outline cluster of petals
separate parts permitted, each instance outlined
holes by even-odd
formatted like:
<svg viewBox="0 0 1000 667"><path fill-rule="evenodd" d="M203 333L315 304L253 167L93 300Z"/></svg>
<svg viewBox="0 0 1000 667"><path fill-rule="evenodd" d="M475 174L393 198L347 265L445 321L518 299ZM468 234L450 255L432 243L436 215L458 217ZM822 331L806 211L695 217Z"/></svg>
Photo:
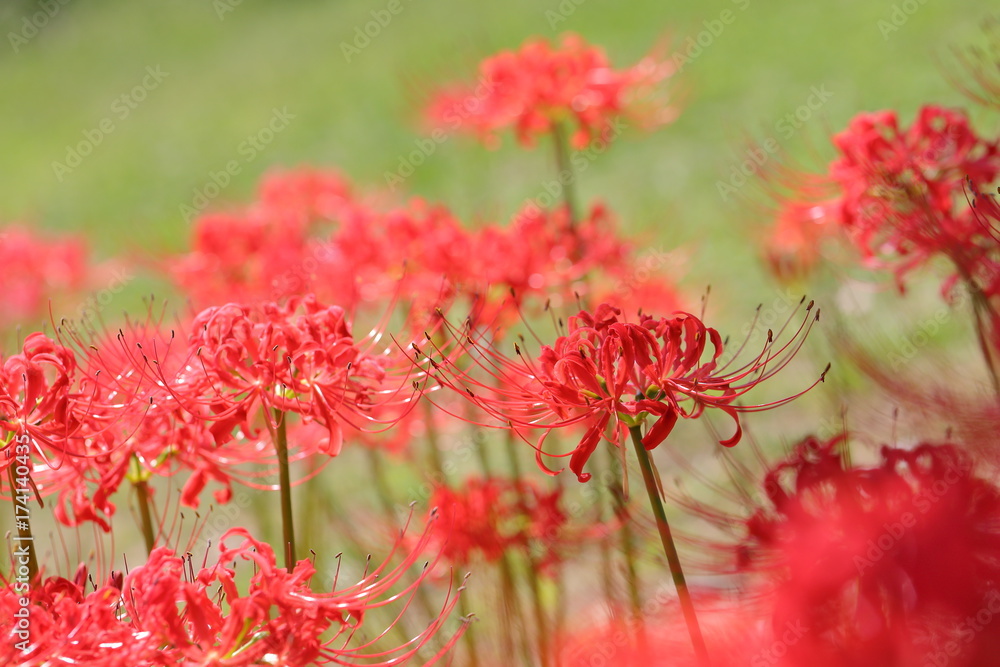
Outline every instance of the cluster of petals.
<svg viewBox="0 0 1000 667"><path fill-rule="evenodd" d="M396 566L385 563L368 571L359 583L327 592L313 592L310 583L317 571L311 561L301 559L291 571L277 566L272 547L251 537L243 528L235 528L223 537L216 560L196 570L190 555L180 556L164 546L154 550L146 563L87 593L87 576L79 575L73 580L52 576L35 581L28 592L30 620L26 637L18 634L17 615L24 592L7 585L0 592L0 634L4 637L0 658L4 664L53 664L58 661L82 666L189 665L304 665L309 664L376 665L403 664L416 657L432 664L454 643L462 629L435 645L458 598L450 593L438 613L419 634L401 646L388 646L384 639L389 627L370 633L370 612L388 606L394 615L406 610L415 590L428 575L428 569L415 576L409 574L427 543L426 537ZM237 563L254 569L244 591L238 582ZM235 538L241 541L234 547L225 546Z"/></svg>
<svg viewBox="0 0 1000 667"><path fill-rule="evenodd" d="M63 524L72 526L87 521L93 521L106 531L110 528L107 519L115 510L110 499L126 474L130 458L121 451L129 426L117 423L127 416L141 415L144 409L135 407L135 395L118 391L123 385L122 381L112 382L115 388L109 390L99 372L92 375L93 367L71 347L36 331L27 337L20 352L3 360L0 370L0 428L4 433L8 451L13 442L27 438L31 454L33 487L42 497L58 493L59 499L54 508L54 515ZM5 468L14 460L9 456L1 456L0 464ZM0 487L8 480L3 474Z"/></svg>
<svg viewBox="0 0 1000 667"><path fill-rule="evenodd" d="M16 225L10 225L0 230L0 263L4 268L0 281L0 291L4 296L4 307L0 317L0 325L8 326L46 315L50 300L56 295L65 295L82 289L87 279L86 249L82 241L76 238L46 239L27 229Z"/></svg>
<svg viewBox="0 0 1000 667"><path fill-rule="evenodd" d="M56 449L66 449L68 441L77 435L84 426L80 421L78 412L74 410L73 394L79 373L76 355L72 350L40 332L36 332L26 338L19 353L0 360L0 428L8 438L12 435L29 436L36 445L43 445Z"/></svg>
<svg viewBox="0 0 1000 667"><path fill-rule="evenodd" d="M719 409L735 421L735 434L721 443L731 447L741 439L739 413L772 408L795 399L799 394L765 404L751 405L742 402L743 397L757 385L781 371L790 362L815 320L810 302L801 326L790 339L779 345L770 334L760 353L741 366L736 366L736 356L724 363L721 334L687 312L659 318L641 314L639 322L625 322L619 309L605 303L592 312L583 311L568 320L568 332L550 345L543 345L536 359L532 359L515 343L515 358L507 357L479 333L451 328L453 346L440 345L429 339L425 347L414 344L416 360L424 362L430 378L468 398L490 416L520 434L520 429L539 429L543 432L535 446L539 467L551 474L557 473L544 464L542 456L570 457L569 468L584 482L592 476L583 470L602 439L619 447L631 428L646 426L642 442L647 449L654 449L668 437L679 418L698 418L708 408ZM549 433L568 427L585 431L578 444L569 454L551 454L542 448Z"/></svg>
<svg viewBox="0 0 1000 667"><path fill-rule="evenodd" d="M424 314L459 299L475 302L480 318L492 322L509 321L523 304L555 298L565 302L622 285L621 295L631 295L640 282L647 292L654 281L635 279L636 248L621 239L613 214L602 204L594 204L580 220L572 221L567 207L544 208L532 203L524 206L507 225L489 223L467 229L446 206L414 198L402 205L385 207L376 200L361 200L336 172L305 170L268 176L261 185L257 201L244 209L203 215L195 221L191 250L169 263L170 276L198 308L230 304L282 303L298 295L313 293L322 301L335 302L351 312L381 312L399 302L418 331L428 325ZM675 299L669 291L654 296Z"/></svg>
<svg viewBox="0 0 1000 667"><path fill-rule="evenodd" d="M292 415L299 416L287 429L313 429L306 437L294 438L289 459L336 456L342 446L344 429L384 429L402 410L374 409L388 403L406 405L406 397L387 387L389 357L366 350L352 335L343 308L323 305L309 295L280 304L226 305L206 309L192 319L186 341L154 320L126 325L113 335L103 331L85 345L79 333L72 334L79 351L37 332L26 339L21 353L5 359L0 367L0 427L8 433L31 438L34 466L33 479L41 496L59 494L54 516L65 526L93 522L107 532L115 506L110 499L123 482L142 483L152 475L172 476L184 471L181 503L196 508L208 482L218 483L215 501L228 502L233 480L259 488L271 488L259 480L275 471L274 430Z"/></svg>
<svg viewBox="0 0 1000 667"><path fill-rule="evenodd" d="M537 485L525 480L494 478L471 478L464 482L461 489L438 487L428 502L440 515L434 526L435 537L440 543L445 562L463 566L476 561L495 562L512 549L539 549L542 555L538 560L540 567L548 567L560 560L561 537L566 535L568 517L561 507L562 490L542 491Z"/></svg>
<svg viewBox="0 0 1000 667"><path fill-rule="evenodd" d="M435 96L427 111L430 124L437 128L475 133L489 145L496 145L498 131L512 128L521 145L532 146L541 137L564 123L572 133L571 142L575 148L582 148L595 139L608 140L615 119L628 115L631 124L650 126L663 123L673 115L661 105L653 115L644 99L657 94L665 80L673 74L673 65L650 56L625 69L613 69L603 50L589 44L576 34L564 34L556 47L544 39L529 40L516 51L504 51L483 61L479 67L479 79L475 85L454 85L444 89Z"/></svg>
<svg viewBox="0 0 1000 667"><path fill-rule="evenodd" d="M815 253L817 240L837 228L846 234L872 268L892 270L901 289L908 272L936 257L946 258L955 266L956 276L967 280L984 271L982 263L995 256L996 243L986 231L970 200L967 181L977 189L993 182L1000 173L1000 146L976 134L964 112L931 105L922 107L910 127L902 127L894 110L858 114L845 130L832 137L839 156L830 164L826 176L807 183L784 208L776 233L777 245L797 245Z"/></svg>
<svg viewBox="0 0 1000 667"><path fill-rule="evenodd" d="M243 426L243 433L253 432L250 421L261 409L268 420L272 411L296 413L328 428L330 453L338 452L343 439L341 424L364 411L385 378L387 358L366 353L353 339L344 310L338 306L324 306L312 295L290 299L284 304L266 303L250 306L233 303L206 309L192 319L189 347L194 359L187 370L169 383L180 402L190 402L193 410L207 404L215 424L213 431L220 442L228 441L237 427Z"/></svg>
<svg viewBox="0 0 1000 667"><path fill-rule="evenodd" d="M764 485L767 502L746 521L746 535L738 551L741 571L764 575L769 583L775 629L795 624L809 629L788 648L789 664L848 665L920 665L931 656L945 656L949 665L991 665L1000 644L989 626L1000 611L1000 530L1000 488L978 475L968 453L955 445L924 443L908 449L883 447L878 465L852 466L844 462L842 436L826 441L809 438L801 443L790 458L767 472Z"/></svg>
<svg viewBox="0 0 1000 667"><path fill-rule="evenodd" d="M230 302L276 301L292 295L313 291L309 286L330 277L343 278L333 263L335 259L317 241L334 226L364 215L366 210L345 178L333 170L302 169L270 174L260 184L256 200L252 205L222 212L204 213L192 221L191 250L167 263L166 267L172 279L198 308Z"/></svg>

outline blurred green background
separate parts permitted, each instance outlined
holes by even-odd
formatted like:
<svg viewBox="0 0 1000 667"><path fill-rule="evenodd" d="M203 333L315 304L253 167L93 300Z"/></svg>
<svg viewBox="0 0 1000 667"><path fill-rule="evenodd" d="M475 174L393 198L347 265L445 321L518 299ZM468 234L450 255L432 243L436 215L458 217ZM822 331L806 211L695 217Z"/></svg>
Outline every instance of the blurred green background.
<svg viewBox="0 0 1000 667"><path fill-rule="evenodd" d="M84 233L101 257L138 252L142 257L186 248L188 228L181 210L229 160L240 159L241 171L211 204L214 208L248 200L261 174L277 166L337 166L363 187L379 188L419 136L417 109L434 83L472 75L479 59L532 37L574 31L605 48L615 65L629 65L665 37L673 40L668 52L695 53L678 78L684 109L677 122L651 134L629 133L579 177L581 196L608 200L629 232L641 232L656 252L683 246L691 254L683 282L695 295L712 283L714 305L733 323L745 322L755 304L774 298L750 240L760 213L737 196L723 202L717 186L743 158L745 141L773 136L789 154L830 156L827 138L859 111L893 107L907 120L922 102L965 103L949 85L938 62L949 46L974 41L985 7L971 0L942 3L845 1L823 7L787 1L721 0L699 3L513 0L505 3L399 0L401 9L348 63L342 47L389 2L255 2L251 0L180 0L169 3L4 2L0 71L5 100L0 108L0 172L3 176L0 220ZM465 221L506 218L553 173L547 145L525 153L507 136L502 150L490 152L464 136L441 143L405 185L410 192L449 204ZM250 160L239 146L267 124L275 109L285 109L295 118ZM777 131L777 122L806 102L815 85L832 94L791 137ZM109 119L113 127L75 169L56 175L53 162L66 163L69 150ZM112 305L117 311L136 308L140 294L168 291L164 284L140 276ZM131 109L118 98L144 82L148 66L166 73ZM728 10L730 23L702 35L700 52L687 49ZM753 182L739 194L753 193Z"/></svg>

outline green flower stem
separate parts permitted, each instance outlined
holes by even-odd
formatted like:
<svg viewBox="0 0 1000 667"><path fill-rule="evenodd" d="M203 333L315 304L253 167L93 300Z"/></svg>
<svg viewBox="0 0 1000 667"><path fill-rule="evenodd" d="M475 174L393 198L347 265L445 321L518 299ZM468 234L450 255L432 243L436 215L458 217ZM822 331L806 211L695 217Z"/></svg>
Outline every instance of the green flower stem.
<svg viewBox="0 0 1000 667"><path fill-rule="evenodd" d="M480 667L479 654L474 624L469 623L466 627L464 638L468 652L468 663L469 667ZM470 612L467 606L467 594L459 595L459 611L462 616L466 618L470 618Z"/></svg>
<svg viewBox="0 0 1000 667"><path fill-rule="evenodd" d="M641 617L641 601L636 564L635 549L635 542L626 504L623 483L623 471L615 450L608 448L609 469L613 477L607 488L612 498L614 514L616 518L621 524L620 536L623 555L625 562L625 569L631 609L636 618Z"/></svg>
<svg viewBox="0 0 1000 667"><path fill-rule="evenodd" d="M642 442L641 425L636 425L629 428L631 437L639 462L650 503L656 522L662 545L677 592L680 604L696 654L700 662L705 665L709 664L707 650L697 618L692 599L688 590L677 550L673 540L660 495L649 454Z"/></svg>
<svg viewBox="0 0 1000 667"><path fill-rule="evenodd" d="M134 482L134 488L137 494L141 524L141 528L148 555L155 548L156 536L156 531L154 530L150 505L150 491L148 486L148 482L144 479Z"/></svg>
<svg viewBox="0 0 1000 667"><path fill-rule="evenodd" d="M428 448L429 460L435 484L448 485L448 479L444 470L443 460L437 435L433 422L433 407L429 401L424 401L424 411Z"/></svg>
<svg viewBox="0 0 1000 667"><path fill-rule="evenodd" d="M574 229L578 219L578 210L576 202L576 194L575 185L576 175L572 168L569 145L566 135L566 126L562 121L553 124L552 130L559 182L563 184L563 191L564 201L569 213L570 230Z"/></svg>
<svg viewBox="0 0 1000 667"><path fill-rule="evenodd" d="M539 661L542 667L548 667L549 661L547 640L548 636L548 621L542 598L541 587L537 569L537 562L529 547L526 551L526 571L532 598L532 604L535 621L535 634ZM521 480L521 469L514 440L516 436L508 429L505 433L505 447L513 479Z"/></svg>
<svg viewBox="0 0 1000 667"><path fill-rule="evenodd" d="M281 511L283 540L286 570L291 571L296 563L296 555L289 466L286 416L282 411L275 409L274 414L276 425L274 436L274 441L279 471L280 503Z"/></svg>

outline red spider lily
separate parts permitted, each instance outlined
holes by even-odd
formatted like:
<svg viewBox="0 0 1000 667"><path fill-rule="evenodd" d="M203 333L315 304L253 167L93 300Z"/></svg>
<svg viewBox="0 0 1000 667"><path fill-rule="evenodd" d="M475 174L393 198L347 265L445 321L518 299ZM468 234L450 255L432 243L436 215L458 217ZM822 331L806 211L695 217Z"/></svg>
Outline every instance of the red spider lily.
<svg viewBox="0 0 1000 667"><path fill-rule="evenodd" d="M261 183L257 201L240 210L202 215L193 222L192 250L167 264L170 275L196 305L203 307L230 302L280 301L297 294L321 291L320 286L330 281L330 290L322 295L335 295L341 303L352 291L352 281L342 284L346 278L322 235L333 225L367 216L367 207L355 198L347 181L334 171L301 170L268 175Z"/></svg>
<svg viewBox="0 0 1000 667"><path fill-rule="evenodd" d="M308 172L296 178L269 179L262 184L261 200L241 211L210 214L197 218L192 250L168 265L172 278L198 305L206 307L228 302L255 304L284 301L305 294L315 294L321 299L335 301L352 311L360 306L381 305L404 293L421 309L432 309L467 281L473 267L465 260L469 255L470 236L446 207L414 198L406 206L381 211L349 198L345 185L341 193L336 176ZM319 234L330 227L333 233Z"/></svg>
<svg viewBox="0 0 1000 667"><path fill-rule="evenodd" d="M846 129L832 139L841 156L832 162L825 177L801 190L802 202L790 205L791 229L800 232L805 228L800 211L817 224L824 217L844 230L872 267L892 269L902 290L906 274L935 256L944 256L952 262L963 279L975 273L984 255L994 250L996 242L986 235L974 211L969 208L963 183L968 179L977 184L989 183L1000 174L1000 150L997 143L976 135L963 112L925 105L910 128L901 128L895 111L859 114Z"/></svg>
<svg viewBox="0 0 1000 667"><path fill-rule="evenodd" d="M518 480L472 478L465 481L460 490L438 487L430 498L429 505L437 510L440 519L434 525L436 539L440 541L444 560L457 565L466 565L479 559L496 563L508 550L530 548L538 541L545 554L540 559L544 567L559 561L559 537L566 534L567 516L560 507L561 489L545 492L529 482Z"/></svg>
<svg viewBox="0 0 1000 667"><path fill-rule="evenodd" d="M80 350L80 366L71 386L62 389L73 411L88 427L77 434L72 450L50 451L44 463L35 467L34 477L41 495L60 493L54 516L64 525L75 526L91 520L107 532L116 506L109 500L127 478L134 484L147 481L151 475L172 475L184 469L193 473L185 486L184 500L190 504L193 496L188 487L201 491L207 475L226 484L215 496L220 503L229 499L228 477L205 454L213 441L209 421L196 419L182 409L161 377L176 377L189 361L187 347L170 332L162 331L161 323L151 319L143 323L128 323L114 335L101 331L86 342L78 330L67 330Z"/></svg>
<svg viewBox="0 0 1000 667"><path fill-rule="evenodd" d="M602 204L594 204L585 218L573 223L565 206L547 210L530 203L516 214L509 226L490 225L482 228L473 237L474 255L483 259L467 277L472 290L484 286L493 289L477 303L476 311L479 321L492 322L516 316L532 296L541 302L571 302L575 294L588 295L587 278L626 272L633 248L619 237L612 213Z"/></svg>
<svg viewBox="0 0 1000 667"><path fill-rule="evenodd" d="M961 194L966 177L977 183L989 183L1000 173L1000 154L996 143L983 140L975 135L963 113L932 106L922 108L914 124L904 132L892 112L862 115L854 119L848 129L833 139L843 156L830 165L830 176L844 191L840 215L861 249L873 255L889 252L899 257L903 265L898 274L933 253L942 253L963 267L966 246L975 236L976 226L967 211Z"/></svg>
<svg viewBox="0 0 1000 667"><path fill-rule="evenodd" d="M746 405L738 403L752 388L781 371L791 361L815 320L809 303L803 323L789 340L779 346L770 335L761 352L746 365L734 367L734 359L722 364L723 344L719 333L688 313L657 319L643 315L638 323L624 322L618 309L604 303L592 313L583 311L570 319L568 335L559 337L552 346L543 346L537 360L530 359L515 343L516 359L507 358L475 332L452 330L454 347L446 352L434 344L438 361L427 355L428 375L441 385L460 393L516 432L521 428L542 429L543 434L535 446L539 466L550 474L558 474L543 463L542 456L571 457L569 467L582 482L591 478L583 469L602 438L619 447L629 428L651 420L642 443L651 450L666 439L679 418L698 418L706 408L717 408L735 420L736 434L720 443L732 447L742 438L738 413L766 410L791 401L802 393L766 404ZM552 430L578 426L586 430L576 449L566 454L552 454L543 449L545 439ZM490 378L487 382L476 378L480 370ZM418 361L423 352L414 344ZM810 388L824 379L822 374Z"/></svg>
<svg viewBox="0 0 1000 667"><path fill-rule="evenodd" d="M739 551L741 570L768 574L773 584L774 627L796 622L810 629L788 652L791 664L848 665L916 665L952 642L956 645L948 664L991 665L999 646L995 632L974 632L975 618L986 610L990 617L1000 611L1000 592L994 588L1000 574L1000 537L996 529L1000 513L1000 488L975 475L973 462L966 453L952 445L922 444L910 450L883 448L881 464L871 467L848 467L840 450L842 436L825 442L810 438L799 444L791 458L768 471L764 485L767 501L746 523L747 535Z"/></svg>
<svg viewBox="0 0 1000 667"><path fill-rule="evenodd" d="M307 226L314 227L325 221L338 221L351 214L357 202L351 183L337 171L305 168L298 170L283 172L273 172L266 175L258 187L258 199L262 208L275 211L298 211Z"/></svg>
<svg viewBox="0 0 1000 667"><path fill-rule="evenodd" d="M268 303L253 307L233 304L207 309L193 319L189 348L195 361L189 371L166 383L183 406L202 416L201 406L209 406L213 412L213 432L220 443L228 442L235 428L242 427L242 433L254 433L248 421L260 410L269 422L273 411L296 413L327 427L332 454L340 450L342 421L351 423L377 395L386 373L387 358L367 354L356 344L350 332L343 308L322 306L311 294L303 298L293 298L284 306Z"/></svg>
<svg viewBox="0 0 1000 667"><path fill-rule="evenodd" d="M672 64L650 56L624 70L613 70L603 50L588 44L576 34L566 34L556 49L543 39L526 42L517 52L505 51L482 62L479 68L481 83L478 87L453 86L446 88L435 97L426 114L435 127L474 132L489 144L496 144L496 131L512 127L519 142L527 146L533 145L539 136L550 132L560 123L567 123L573 132L572 145L580 149L596 138L607 139L615 119L625 115L634 123L649 126L665 123L674 118L674 111L662 104L655 115L638 101L654 92L675 71Z"/></svg>
<svg viewBox="0 0 1000 667"><path fill-rule="evenodd" d="M73 415L86 415L88 428L75 436L73 451L50 454L48 464L37 467L37 483L43 494L60 493L55 516L67 526L95 520L106 532L115 507L109 500L124 480L142 484L153 476L172 476L185 472L180 498L183 505L198 507L202 491L210 481L222 486L214 492L217 503L229 502L233 480L255 488L275 488L261 480L274 474L278 464L272 439L261 426L277 427L275 412L300 414L307 423L293 423L288 430L293 438L288 460L294 461L315 455L336 456L342 445L344 425L356 430L374 423L392 423L407 404L381 385L387 371L387 358L366 353L354 341L341 308L325 308L309 297L291 300L284 306L266 304L257 307L230 305L205 311L194 319L189 341L163 330L162 323L152 319L142 324L129 324L114 336L104 333L85 347L80 334L73 334L85 356L85 366L72 389L60 388L63 395L72 397ZM47 429L63 422L52 418Z"/></svg>
<svg viewBox="0 0 1000 667"><path fill-rule="evenodd" d="M619 238L610 212L601 204L594 205L587 216L571 225L567 208L544 209L532 204L516 214L511 226L486 225L476 230L467 230L446 207L416 198L399 207L380 210L351 199L349 188L335 175L318 172L272 176L261 185L260 199L243 211L205 215L196 220L192 250L169 266L174 279L199 305L284 303L297 295L313 293L318 299L337 302L350 312L366 308L382 309L402 298L409 309L408 319L419 330L429 326L422 314L456 300L471 299L482 320L508 320L532 295L567 301L575 294L588 295L588 279L629 274L629 257L635 250ZM327 236L316 235L316 230L331 222L334 230ZM482 257L482 262L467 262L469 256Z"/></svg>
<svg viewBox="0 0 1000 667"><path fill-rule="evenodd" d="M431 311L467 284L475 271L474 263L467 261L472 254L472 236L446 206L414 198L404 206L372 214L366 218L359 217L341 227L331 239L335 254L342 259L344 272L351 277L353 289L362 303L383 303L403 294L415 313Z"/></svg>
<svg viewBox="0 0 1000 667"><path fill-rule="evenodd" d="M787 281L807 276L819 261L822 242L842 231L832 221L835 216L836 201L828 201L824 202L804 197L784 202L767 245L767 259L772 271L779 279Z"/></svg>
<svg viewBox="0 0 1000 667"><path fill-rule="evenodd" d="M348 665L392 665L408 663L426 650L423 664L435 663L455 644L463 627L432 649L429 645L442 632L459 596L450 594L422 632L401 646L385 647L384 637L406 612L413 596L429 574L428 566L412 581L405 580L428 546L427 534L394 568L387 562L370 571L356 585L315 594L309 586L317 570L309 560L300 560L291 572L277 566L271 546L253 539L243 528L236 528L224 535L217 562L195 571L190 555L185 559L162 547L153 551L147 563L87 595L84 582L50 577L30 590L30 635L19 648L15 613L22 607L13 586L5 586L0 594L0 609L4 611L0 632L7 640L0 649L0 656L7 665L19 660L39 664L65 660L80 665L188 664L233 666L262 664L285 665L325 664ZM245 593L236 585L236 561L250 561L255 569ZM383 607L392 614L389 626L372 636L367 631L374 622L372 614ZM237 547L226 547L225 541L234 537L243 539Z"/></svg>
<svg viewBox="0 0 1000 667"><path fill-rule="evenodd" d="M77 393L76 381L79 373L76 356L72 350L40 333L33 333L26 338L20 353L3 360L0 366L0 432L6 434L3 439L8 445L13 435L26 435L30 437L34 450L44 457L44 452L73 452L83 438L95 425L87 423L86 414L77 408L76 401L81 398ZM11 461L6 457L0 457L4 471Z"/></svg>
<svg viewBox="0 0 1000 667"><path fill-rule="evenodd" d="M77 291L83 287L87 275L85 246L79 238L66 238L58 240L48 240L20 226L13 225L0 230L0 263L4 268L0 281L0 291L4 296L4 307L0 319L0 325L5 327L44 315L53 296Z"/></svg>

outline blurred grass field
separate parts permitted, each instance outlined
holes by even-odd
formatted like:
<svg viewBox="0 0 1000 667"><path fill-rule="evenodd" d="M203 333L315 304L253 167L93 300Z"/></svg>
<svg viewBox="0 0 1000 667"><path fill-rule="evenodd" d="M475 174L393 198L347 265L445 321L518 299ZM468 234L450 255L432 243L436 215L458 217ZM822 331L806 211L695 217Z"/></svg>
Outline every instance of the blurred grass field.
<svg viewBox="0 0 1000 667"><path fill-rule="evenodd" d="M659 252L683 246L693 254L682 283L697 295L709 283L722 318L741 323L774 292L760 268L752 238L755 212L737 197L723 202L716 185L744 158L744 141L775 136L782 151L801 156L812 147L829 158L827 137L861 110L896 107L907 120L921 103L964 104L936 64L949 46L974 40L984 7L975 1L913 4L898 30L884 30L899 3L850 1L823 8L789 2L617 3L602 0L501 3L401 2L401 10L348 63L343 48L386 2L324 2L181 1L170 3L53 3L47 18L40 3L11 1L1 9L4 39L0 64L6 99L0 108L1 219L85 234L99 255L165 253L186 247L188 230L181 208L230 160L240 159L242 169L211 203L215 209L248 200L261 174L272 168L305 164L338 167L363 187L379 188L420 136L416 110L432 84L472 74L479 59L532 37L574 31L606 49L615 64L630 64L667 36L675 52L695 54L677 79L685 101L679 121L650 135L630 132L580 176L580 195L608 201L631 233L640 233ZM553 169L546 145L526 153L508 139L500 151L489 152L464 137L442 142L404 185L409 192L449 204L467 222L508 217L525 198L535 196ZM275 109L285 109L295 118L249 161L238 147L267 124ZM805 103L814 87L824 87L831 95L791 137L775 131L782 118ZM53 162L66 163L68 150L109 118L114 126L74 170L56 175ZM126 112L116 99L141 83L149 67L160 68L166 76ZM136 309L139 295L167 287L141 276L112 304L113 310ZM704 32L700 53L686 49L726 10L732 14L717 36ZM26 23L43 25L26 41ZM752 181L740 194L753 193Z"/></svg>

